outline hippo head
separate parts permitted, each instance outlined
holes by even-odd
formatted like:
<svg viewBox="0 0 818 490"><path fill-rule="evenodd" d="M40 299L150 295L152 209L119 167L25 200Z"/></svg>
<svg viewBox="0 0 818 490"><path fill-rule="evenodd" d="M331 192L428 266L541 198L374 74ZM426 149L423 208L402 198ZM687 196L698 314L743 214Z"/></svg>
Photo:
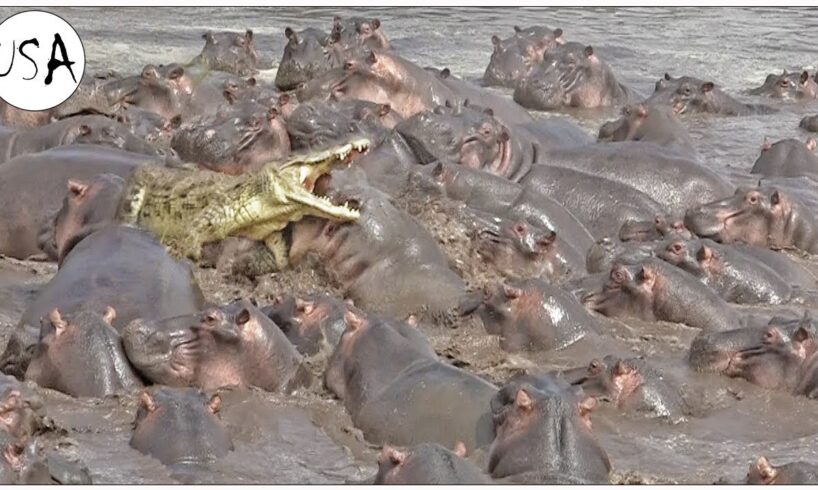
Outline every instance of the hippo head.
<svg viewBox="0 0 818 490"><path fill-rule="evenodd" d="M214 116L184 124L172 138L171 145L181 159L193 162L212 170L230 174L238 174L257 168L267 162L285 157L290 153L290 140L283 122L279 120L277 110L273 108L269 109L253 103L233 105Z"/></svg>
<svg viewBox="0 0 818 490"><path fill-rule="evenodd" d="M662 215L657 215L653 221L628 220L621 226L619 234L619 239L624 242L631 241L639 241L644 242L665 239L673 239L688 240L692 238L692 234L685 226L683 220L675 219Z"/></svg>
<svg viewBox="0 0 818 490"><path fill-rule="evenodd" d="M210 32L205 33L202 37L205 41L205 45L197 59L199 61L210 69L228 72L240 76L248 76L257 73L258 57L255 48L253 31L248 29L245 33L225 32L216 33Z"/></svg>
<svg viewBox="0 0 818 490"><path fill-rule="evenodd" d="M550 277L560 274L561 263L557 260L556 233L552 230L544 230L531 225L525 221L503 222L497 230L497 226L484 226L475 233L476 247L477 252L484 261L490 263L502 274L506 277L535 276L539 277L543 274Z"/></svg>
<svg viewBox="0 0 818 490"><path fill-rule="evenodd" d="M418 484L418 482L453 483L466 483L460 480L462 468L457 467L462 464L460 460L466 456L466 447L462 442L458 442L452 452L439 445L427 443L417 445L409 449L401 449L386 445L382 449L378 459L378 472L375 478L374 484L400 485L405 484Z"/></svg>
<svg viewBox="0 0 818 490"><path fill-rule="evenodd" d="M215 389L227 386L254 386L270 391L276 391L285 387L292 388L309 381L308 376L301 365L301 357L275 324L249 300L237 300L222 307L207 309L198 315L196 324L190 328L196 336L196 348L199 354L197 368L198 384L205 389ZM275 362L270 362L270 356L275 356Z"/></svg>
<svg viewBox="0 0 818 490"><path fill-rule="evenodd" d="M752 188L740 187L733 196L689 209L685 216L685 224L689 230L699 236L723 243L729 243L739 241L752 245L767 247L775 239L774 235L784 227L792 212L792 198L777 189L764 187Z"/></svg>
<svg viewBox="0 0 818 490"><path fill-rule="evenodd" d="M565 373L566 378L572 385L581 387L583 393L600 401L606 401L619 406L634 394L641 387L644 382L640 373L640 366L636 359L621 359L614 356L607 356L603 359L593 359L587 367L570 370Z"/></svg>
<svg viewBox="0 0 818 490"><path fill-rule="evenodd" d="M370 140L377 141L382 140L386 133L386 121L390 121L390 107L386 105L381 105L368 102L347 100L332 104L324 101L313 100L299 104L286 118L286 124L292 145L294 149L306 149L321 148L333 143L349 139L350 135L359 134L366 135Z"/></svg>
<svg viewBox="0 0 818 490"><path fill-rule="evenodd" d="M0 442L0 450L2 454L0 458L0 484L23 484L46 485L54 483L49 470L48 460L43 447L39 440L25 437L21 438L16 438L1 437Z"/></svg>
<svg viewBox="0 0 818 490"><path fill-rule="evenodd" d="M318 29L310 28L297 32L288 26L284 32L288 40L276 75L275 86L282 90L291 90L315 77L324 73L336 65L327 49L329 39L326 33Z"/></svg>
<svg viewBox="0 0 818 490"><path fill-rule="evenodd" d="M581 399L561 393L543 392L526 383L517 387L513 400L497 408L494 412L495 438L489 449L488 471L494 479L534 471L540 475L553 477L557 475L570 480L587 481L606 480L610 469L609 459L594 437L591 428L590 414L597 402L592 396ZM557 451L553 448L566 448Z"/></svg>
<svg viewBox="0 0 818 490"><path fill-rule="evenodd" d="M801 367L805 360L818 349L814 335L808 328L801 326L791 333L775 325L768 325L755 345L739 350L730 360L724 372L729 376L742 378L761 387L773 389L781 388L794 389L797 381Z"/></svg>
<svg viewBox="0 0 818 490"><path fill-rule="evenodd" d="M170 118L164 117L159 114L134 106L123 108L117 112L116 119L130 129L133 134L151 144L157 146L169 146L173 133L181 124L181 115L176 115Z"/></svg>
<svg viewBox="0 0 818 490"><path fill-rule="evenodd" d="M398 124L395 128L404 138L410 146L421 164L426 164L436 161L444 163L465 165L472 168L485 170L498 175L509 173L512 162L510 136L508 129L495 118L490 110L478 111L467 106L452 108L440 106L431 111L422 112Z"/></svg>
<svg viewBox="0 0 818 490"><path fill-rule="evenodd" d="M67 180L67 194L60 209L54 218L54 233L53 237L57 255L57 259L60 264L77 243L95 231L114 221L125 182L121 177L113 174L100 174L91 181L87 182L71 179Z"/></svg>
<svg viewBox="0 0 818 490"><path fill-rule="evenodd" d="M786 468L791 465L773 466L766 457L760 456L757 460L750 465L746 478L746 483L750 485L769 485L773 484L788 485L794 485L806 483L812 480L802 481L796 477L801 476L796 469L791 475L787 470L792 468Z"/></svg>
<svg viewBox="0 0 818 490"><path fill-rule="evenodd" d="M703 277L705 272L697 259L699 253L694 249L692 250L687 242L683 240L674 240L666 245L660 247L655 255L665 261L689 272L698 277ZM704 253L708 253L712 255L712 249L706 248L707 252L701 252L704 259Z"/></svg>
<svg viewBox="0 0 818 490"><path fill-rule="evenodd" d="M756 89L751 90L749 93L755 95L762 95L770 97L792 101L807 99L815 99L818 94L818 85L806 70L798 72L788 72L785 70L779 75L772 74L768 75L763 85Z"/></svg>
<svg viewBox="0 0 818 490"><path fill-rule="evenodd" d="M563 42L561 29L552 30L542 27L534 27L523 29L515 26L515 36L502 40L496 36L492 36L493 51L487 68L483 76L483 84L489 86L504 86L513 87L515 83L523 79L533 66L542 60L545 52Z"/></svg>
<svg viewBox="0 0 818 490"><path fill-rule="evenodd" d="M184 92L181 88L179 80L183 80L183 68L165 70L152 65L146 65L138 76L138 81L127 90L123 90L121 96L111 101L112 105L123 107L137 107L160 115L166 118L172 118L182 112L184 101Z"/></svg>
<svg viewBox="0 0 818 490"><path fill-rule="evenodd" d="M336 16L333 21L333 27L330 36L333 42L341 45L346 49L359 45L375 50L386 50L390 48L390 44L381 27L380 20L377 18L369 19L357 17L353 17L346 19Z"/></svg>
<svg viewBox="0 0 818 490"><path fill-rule="evenodd" d="M346 326L344 322L344 315L349 304L341 301L327 294L313 294L302 297L288 296L276 299L274 304L261 309L282 331L288 339L302 355L312 356L323 350L330 351L335 348Z"/></svg>
<svg viewBox="0 0 818 490"><path fill-rule="evenodd" d="M5 375L5 380L0 381L6 384L0 390L0 431L14 437L32 436L43 427L43 403L40 397L22 387L15 378Z"/></svg>
<svg viewBox="0 0 818 490"><path fill-rule="evenodd" d="M657 289L662 287L663 279L656 266L647 261L641 264L633 265L616 264L612 267L609 278L601 292L595 292L584 297L583 302L585 306L606 316L613 317L631 317L651 321L655 319L653 309Z"/></svg>
<svg viewBox="0 0 818 490"><path fill-rule="evenodd" d="M122 331L122 340L128 359L143 376L154 383L171 386L188 386L195 383L199 354L198 335L190 328L196 325L197 317L193 315L185 315L157 321L137 319L129 323Z"/></svg>
<svg viewBox="0 0 818 490"><path fill-rule="evenodd" d="M156 386L140 393L138 399L138 408L133 425L133 431L130 441L130 446L145 454L153 456L164 464L206 462L225 455L233 450L233 444L228 431L218 415L221 407L221 399L218 393L209 397L203 392L194 388L175 388ZM179 426L178 420L187 421L183 426Z"/></svg>
<svg viewBox="0 0 818 490"><path fill-rule="evenodd" d="M365 100L381 104L393 104L392 95L403 86L403 70L396 59L384 52L369 51L361 56L347 58L342 65L343 73L329 85L330 97L334 100L354 99ZM391 106L404 118L418 111L415 107Z"/></svg>
<svg viewBox="0 0 818 490"><path fill-rule="evenodd" d="M675 78L666 73L663 78L656 82L654 93L648 99L647 104L659 103L672 108L675 114L710 112L717 112L716 98L721 94L720 89L712 82L686 76Z"/></svg>

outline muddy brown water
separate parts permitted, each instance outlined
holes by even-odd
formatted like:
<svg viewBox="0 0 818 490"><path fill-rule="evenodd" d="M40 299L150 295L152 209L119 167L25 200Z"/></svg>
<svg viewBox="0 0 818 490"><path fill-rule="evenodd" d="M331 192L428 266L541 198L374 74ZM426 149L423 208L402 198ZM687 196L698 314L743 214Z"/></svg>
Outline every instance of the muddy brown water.
<svg viewBox="0 0 818 490"><path fill-rule="evenodd" d="M126 73L136 73L144 64L187 61L200 51L202 33L209 29L255 30L259 52L277 62L284 47L284 26L329 28L334 14L378 16L396 51L423 66L449 67L453 73L475 81L481 76L491 53L490 35L508 36L513 25L542 24L563 29L567 39L591 44L612 66L621 80L647 96L663 73L713 79L734 95L762 83L767 73L799 67L815 70L818 49L812 39L818 22L818 12L806 9L616 8L549 9L481 8L205 8L47 8L71 22L84 41L90 71L113 69ZM587 364L590 359L608 354L645 356L678 386L693 410L685 422L673 424L620 413L606 406L593 414L594 429L614 466L613 482L740 482L753 458L765 453L775 464L800 459L818 464L818 402L763 390L742 381L690 372L684 359L695 330L678 324L604 320L608 336L605 342L583 343L556 353L510 354L500 350L497 338L485 335L478 321L420 325L442 357L497 383L522 370L546 370ZM232 433L236 450L216 463L196 468L168 468L127 446L136 407L132 396L78 400L43 389L49 415L61 430L47 436L58 451L85 461L96 483L161 483L183 481L222 483L339 483L365 480L375 473L377 450L361 439L342 407L319 383L290 397L249 390L224 390L222 416ZM742 117L697 117L685 119L703 162L739 183L753 182L747 175L763 138L806 137L797 127L801 116L818 112L817 103L783 105L779 114ZM241 296L254 296L263 304L282 292L338 291L319 268L305 267L252 281L202 269L196 274L209 300L219 303ZM28 302L56 271L54 265L0 259L0 347ZM468 250L469 240L453 215L434 203L409 203L408 208L436 235L455 268L473 288L493 279ZM614 111L536 116L573 118L592 134ZM739 308L761 318L784 311L796 315L804 309L796 304L773 308ZM796 257L818 273L818 260ZM310 366L319 374L326 361L317 358ZM0 8L1 18L22 9ZM261 76L274 79L275 67Z"/></svg>

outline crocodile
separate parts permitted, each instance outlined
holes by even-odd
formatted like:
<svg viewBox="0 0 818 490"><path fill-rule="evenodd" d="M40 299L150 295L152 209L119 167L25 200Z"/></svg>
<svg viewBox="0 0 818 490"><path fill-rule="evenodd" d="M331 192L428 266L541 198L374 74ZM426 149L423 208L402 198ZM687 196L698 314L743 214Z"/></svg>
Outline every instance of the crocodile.
<svg viewBox="0 0 818 490"><path fill-rule="evenodd" d="M167 247L173 256L199 261L204 244L236 236L264 242L272 254L280 271L288 263L286 245L281 232L289 222L298 221L307 215L343 221L356 221L361 214L348 203L336 205L327 198L314 194L318 179L329 173L333 165L346 161L355 153L363 153L369 149L370 141L364 138L360 138L322 151L292 156L284 162L269 162L257 170L239 175L229 175L202 169L194 169L183 166L171 167L139 166L126 182L116 216L118 222L151 231Z"/></svg>

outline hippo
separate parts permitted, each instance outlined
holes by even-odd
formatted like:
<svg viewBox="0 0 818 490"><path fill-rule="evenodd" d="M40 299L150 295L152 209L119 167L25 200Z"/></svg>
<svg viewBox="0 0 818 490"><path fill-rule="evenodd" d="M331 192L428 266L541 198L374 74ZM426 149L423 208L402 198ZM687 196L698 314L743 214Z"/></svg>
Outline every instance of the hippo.
<svg viewBox="0 0 818 490"><path fill-rule="evenodd" d="M204 168L233 175L256 169L270 161L286 157L290 152L290 141L284 125L277 117L277 112L255 104L248 104L243 106L233 106L217 115L183 123L171 139L171 146L183 160L196 163Z"/></svg>
<svg viewBox="0 0 818 490"><path fill-rule="evenodd" d="M314 28L308 28L301 31L296 31L289 27L285 27L285 35L288 41L286 45L276 73L275 86L282 90L293 90L299 85L327 72L332 68L340 65L340 61L333 58L327 48L329 37L325 32Z"/></svg>
<svg viewBox="0 0 818 490"><path fill-rule="evenodd" d="M775 318L771 320L769 326L752 326L733 329L721 332L710 332L702 331L692 341L688 357L688 364L697 371L704 372L724 372L734 363L740 352L750 350L758 346L760 340L770 326L774 326L788 338L792 336L797 330L810 328L810 320L808 316L800 320L780 322Z"/></svg>
<svg viewBox="0 0 818 490"><path fill-rule="evenodd" d="M659 320L685 324L691 327L711 331L723 331L736 327L736 316L727 303L711 289L685 272L659 259L649 258L638 264L629 266L617 264L611 269L610 276L602 291L590 294L583 298L583 302L588 308L610 317L628 317L651 321Z"/></svg>
<svg viewBox="0 0 818 490"><path fill-rule="evenodd" d="M766 457L760 456L750 467L746 477L746 484L766 484L795 485L813 485L818 483L818 466L807 462L799 461L776 466L771 464Z"/></svg>
<svg viewBox="0 0 818 490"><path fill-rule="evenodd" d="M439 192L450 199L464 203L470 208L517 222L527 223L536 228L555 231L556 260L564 274L579 273L584 269L583 251L588 249L594 242L593 237L584 224L574 215L554 199L540 192L535 188L522 186L495 175L461 165L438 163L430 172L431 181L421 181L432 185L430 192Z"/></svg>
<svg viewBox="0 0 818 490"><path fill-rule="evenodd" d="M163 68L150 64L143 67L138 75L120 80L111 82L100 89L104 94L108 108L118 110L122 108L136 107L159 115L165 118L170 118L186 112L186 95L180 84L184 79L185 71L184 67L174 65L173 67Z"/></svg>
<svg viewBox="0 0 818 490"><path fill-rule="evenodd" d="M810 138L803 142L793 139L786 139L778 141L771 145L767 140L763 143L760 155L750 172L752 174L760 174L766 177L790 177L813 176L818 175L818 156L815 155L814 150L818 144L814 138Z"/></svg>
<svg viewBox="0 0 818 490"><path fill-rule="evenodd" d="M124 107L115 114L117 120L129 128L133 134L147 142L149 144L161 148L170 148L170 142L173 133L181 124L182 119L180 114L171 118L167 118L153 112L133 106L131 107Z"/></svg>
<svg viewBox="0 0 818 490"><path fill-rule="evenodd" d="M336 143L353 135L366 136L370 141L379 142L385 138L389 125L393 124L394 116L389 105L381 105L368 102L347 100L336 103L313 100L298 105L284 120L293 150L310 149L319 149L333 143Z"/></svg>
<svg viewBox="0 0 818 490"><path fill-rule="evenodd" d="M54 309L42 323L39 342L25 374L25 379L33 381L42 387L51 388L76 397L102 397L136 390L142 387L142 383L127 360L119 335L112 325L117 312L109 306L103 314L81 310L69 317L63 318L58 309Z"/></svg>
<svg viewBox="0 0 818 490"><path fill-rule="evenodd" d="M195 315L172 317L157 321L134 320L125 327L122 333L124 347L129 359L142 375L155 382L175 386L195 385L209 391L228 386L253 386L269 391L291 391L311 383L311 376L303 365L301 356L280 330L270 319L248 300L238 300L218 308L209 308Z"/></svg>
<svg viewBox="0 0 818 490"><path fill-rule="evenodd" d="M780 304L790 300L793 292L789 284L774 270L754 257L748 256L733 247L721 245L711 240L704 239L693 241L674 240L657 253L658 257L690 273L715 290L726 302L742 304L755 304L759 303Z"/></svg>
<svg viewBox="0 0 818 490"><path fill-rule="evenodd" d="M596 440L591 430L590 413L595 405L595 399L591 397L579 399L575 395L563 392L542 391L527 383L516 383L514 393L509 400L504 399L509 396L501 390L492 402L492 407L496 436L489 449L488 473L495 479L502 478L515 483L556 484L608 483L611 465L606 453Z"/></svg>
<svg viewBox="0 0 818 490"><path fill-rule="evenodd" d="M126 152L117 149L92 145L69 145L54 148L44 152L19 156L0 166L0 253L12 257L22 259L42 253L41 244L46 245L53 237L46 236L52 231L50 220L60 207L69 179L90 179L100 173L111 173L125 178L138 165L149 164L160 165L164 162L157 157ZM52 250L48 258L54 258Z"/></svg>
<svg viewBox="0 0 818 490"><path fill-rule="evenodd" d="M571 384L582 388L583 393L594 397L599 401L609 402L620 410L647 413L653 417L663 418L675 423L683 421L688 408L675 387L671 386L665 376L642 358L623 359L609 355L602 359L594 359L585 367L569 370L561 373Z"/></svg>
<svg viewBox="0 0 818 490"><path fill-rule="evenodd" d="M329 96L335 100L358 99L381 104L388 104L401 117L406 118L425 110L444 104L446 100L455 101L456 97L453 91L433 74L394 53L383 51L370 51L366 56L346 59L343 65L343 73L329 83ZM303 100L299 94L299 100Z"/></svg>
<svg viewBox="0 0 818 490"><path fill-rule="evenodd" d="M428 342L416 328L406 323L372 316L366 317L359 311L350 308L345 314L346 329L330 359L325 375L325 383L330 390L342 399L354 422L370 443L379 444L413 445L423 443L436 443L449 447L461 441L468 450L487 446L493 438L489 402L497 388L481 378L439 361Z"/></svg>
<svg viewBox="0 0 818 490"><path fill-rule="evenodd" d="M453 452L438 444L423 443L403 450L389 446L384 446L378 458L378 470L374 484L400 485L404 484L417 485L438 485L487 484L491 482L488 476L472 463L465 459L466 450L464 445L458 443Z"/></svg>
<svg viewBox="0 0 818 490"><path fill-rule="evenodd" d="M701 206L688 209L685 215L685 226L697 235L722 243L741 241L750 245L774 249L794 248L810 253L818 253L818 225L815 221L814 215L802 202L792 195L773 187L762 186L754 188L742 187L738 188L733 196L715 200Z"/></svg>
<svg viewBox="0 0 818 490"><path fill-rule="evenodd" d="M248 76L256 73L260 67L258 57L255 48L254 35L252 30L248 29L244 33L228 32L208 32L202 35L205 42L202 52L192 60L190 64L198 64L206 67L211 70L223 71L241 76Z"/></svg>
<svg viewBox="0 0 818 490"><path fill-rule="evenodd" d="M532 350L559 350L598 332L598 323L571 294L537 279L526 279L485 287L482 300L474 301L471 307L465 305L471 298L465 298L461 303L460 313L468 313L471 309L476 309L488 334L500 335L500 347L507 351Z"/></svg>
<svg viewBox="0 0 818 490"><path fill-rule="evenodd" d="M647 242L674 239L688 240L692 238L692 234L685 226L683 220L677 219L662 215L657 215L652 221L648 220L640 221L634 220L623 223L618 235L619 240L626 242L632 241Z"/></svg>
<svg viewBox="0 0 818 490"><path fill-rule="evenodd" d="M548 111L559 110L567 107L582 108L596 108L617 105L627 102L633 97L630 90L618 82L610 67L596 56L592 47L573 42L569 42L550 49L545 53L541 62L518 82L513 93L514 101L529 109Z"/></svg>
<svg viewBox="0 0 818 490"><path fill-rule="evenodd" d="M209 398L200 390L193 388L174 388L157 386L143 391L138 398L139 404L130 441L130 446L142 453L153 457L166 465L199 463L206 464L225 456L234 449L230 434L218 415L221 405L221 397L216 393Z"/></svg>
<svg viewBox="0 0 818 490"><path fill-rule="evenodd" d="M689 134L686 128L679 120L671 109L662 105L656 105L636 104L623 107L621 118L604 124L599 130L598 141L642 141L652 143L684 153L691 154L695 151Z"/></svg>
<svg viewBox="0 0 818 490"><path fill-rule="evenodd" d="M556 240L556 233L552 230L538 228L523 220L512 221L508 219L484 217L470 233L478 256L503 276L508 278L541 277L551 280L557 280L571 272L563 269L563 262L558 255Z"/></svg>
<svg viewBox="0 0 818 490"><path fill-rule="evenodd" d="M778 75L774 74L769 74L761 86L747 91L748 95L757 95L789 101L809 100L818 97L818 83L812 79L806 70L787 73L787 70L783 70L782 74Z"/></svg>
<svg viewBox="0 0 818 490"><path fill-rule="evenodd" d="M654 93L643 102L649 105L664 105L672 108L676 115L702 113L711 113L732 116L738 116L754 114L767 114L779 112L778 110L769 106L760 104L746 104L738 101L721 90L715 83L688 76L674 78L665 73L663 78L656 82Z"/></svg>
<svg viewBox="0 0 818 490"><path fill-rule="evenodd" d="M345 19L336 15L333 19L333 27L330 36L334 42L343 46L347 49L356 45L360 45L373 50L386 50L390 49L390 44L386 36L381 28L381 21L377 18L350 17Z"/></svg>
<svg viewBox="0 0 818 490"><path fill-rule="evenodd" d="M818 132L818 115L814 116L806 116L800 121L799 126L807 131L812 132Z"/></svg>
<svg viewBox="0 0 818 490"><path fill-rule="evenodd" d="M15 439L5 434L0 434L0 450L2 454L0 458L0 484L9 485L15 484L38 485L64 484L69 485L91 485L92 481L88 468L78 461L71 461L52 451L46 453L40 439L19 438Z"/></svg>
<svg viewBox="0 0 818 490"><path fill-rule="evenodd" d="M534 63L541 61L545 52L564 42L562 29L552 29L542 26L537 26L526 28L514 26L515 34L507 39L500 39L497 35L492 36L493 51L489 62L481 81L484 86L498 86L512 88L528 73Z"/></svg>
<svg viewBox="0 0 818 490"><path fill-rule="evenodd" d="M314 356L322 352L328 354L335 349L346 327L343 318L349 304L330 295L317 293L301 297L297 297L289 295L276 299L275 303L261 309L284 333L288 339L303 356Z"/></svg>
<svg viewBox="0 0 818 490"><path fill-rule="evenodd" d="M17 439L32 437L46 429L44 400L28 385L22 383L12 376L0 374L0 432Z"/></svg>
<svg viewBox="0 0 818 490"><path fill-rule="evenodd" d="M308 253L315 253L330 276L339 282L356 304L368 311L404 317L410 313L436 315L452 309L465 291L465 285L460 277L449 268L447 260L433 237L415 219L393 205L389 196L367 185L361 169L353 168L333 171L327 195L331 198L355 199L360 205L360 217L356 223L340 223L323 219L306 218L293 225L289 256L291 263L298 264ZM400 280L384 282L383 277L401 278Z"/></svg>
<svg viewBox="0 0 818 490"><path fill-rule="evenodd" d="M603 237L594 244L588 251L586 258L586 269L588 273L594 274L610 271L615 264L635 265L645 259L655 256L656 244L648 242L622 242L616 241L608 237Z"/></svg>
<svg viewBox="0 0 818 490"><path fill-rule="evenodd" d="M731 356L723 373L730 377L738 377L766 389L781 389L797 394L810 394L815 388L810 378L811 370L804 367L814 364L817 347L814 334L807 328L800 326L791 333L774 325L769 325L763 329L762 333L750 347L739 350ZM818 390L813 394L818 395Z"/></svg>
<svg viewBox="0 0 818 490"><path fill-rule="evenodd" d="M91 115L66 118L46 125L31 129L18 129L14 131L9 131L5 128L0 129L0 165L18 155L41 152L58 146L76 144L103 145L130 152L152 156L161 155L159 151L143 140L133 135L124 125L108 117L97 115Z"/></svg>
<svg viewBox="0 0 818 490"><path fill-rule="evenodd" d="M189 263L181 263L171 258L164 247L150 234L131 227L112 225L93 232L82 239L69 251L56 275L28 306L14 331L0 360L3 372L20 377L25 373L37 342L41 319L57 308L63 316L69 317L81 310L103 311L109 305L118 313L112 323L118 331L135 318L159 319L184 314L191 314L202 310L204 300Z"/></svg>

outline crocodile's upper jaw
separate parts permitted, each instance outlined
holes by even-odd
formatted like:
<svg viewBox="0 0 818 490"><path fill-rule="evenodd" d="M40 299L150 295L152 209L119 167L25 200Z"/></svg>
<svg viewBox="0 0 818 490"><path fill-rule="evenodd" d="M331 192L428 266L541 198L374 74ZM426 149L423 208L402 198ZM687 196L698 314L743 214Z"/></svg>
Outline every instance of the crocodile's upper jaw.
<svg viewBox="0 0 818 490"><path fill-rule="evenodd" d="M301 187L288 190L287 197L290 201L299 203L304 206L302 213L308 215L330 219L345 221L357 221L360 217L359 211L351 208L347 203L340 205L333 204L328 198L315 195L305 188Z"/></svg>
<svg viewBox="0 0 818 490"><path fill-rule="evenodd" d="M312 192L317 181L322 176L329 172L333 165L339 162L343 162L355 152L364 153L370 148L370 141L365 138L359 138L344 144L335 146L321 151L295 156L277 168L280 175L300 182L308 191Z"/></svg>

